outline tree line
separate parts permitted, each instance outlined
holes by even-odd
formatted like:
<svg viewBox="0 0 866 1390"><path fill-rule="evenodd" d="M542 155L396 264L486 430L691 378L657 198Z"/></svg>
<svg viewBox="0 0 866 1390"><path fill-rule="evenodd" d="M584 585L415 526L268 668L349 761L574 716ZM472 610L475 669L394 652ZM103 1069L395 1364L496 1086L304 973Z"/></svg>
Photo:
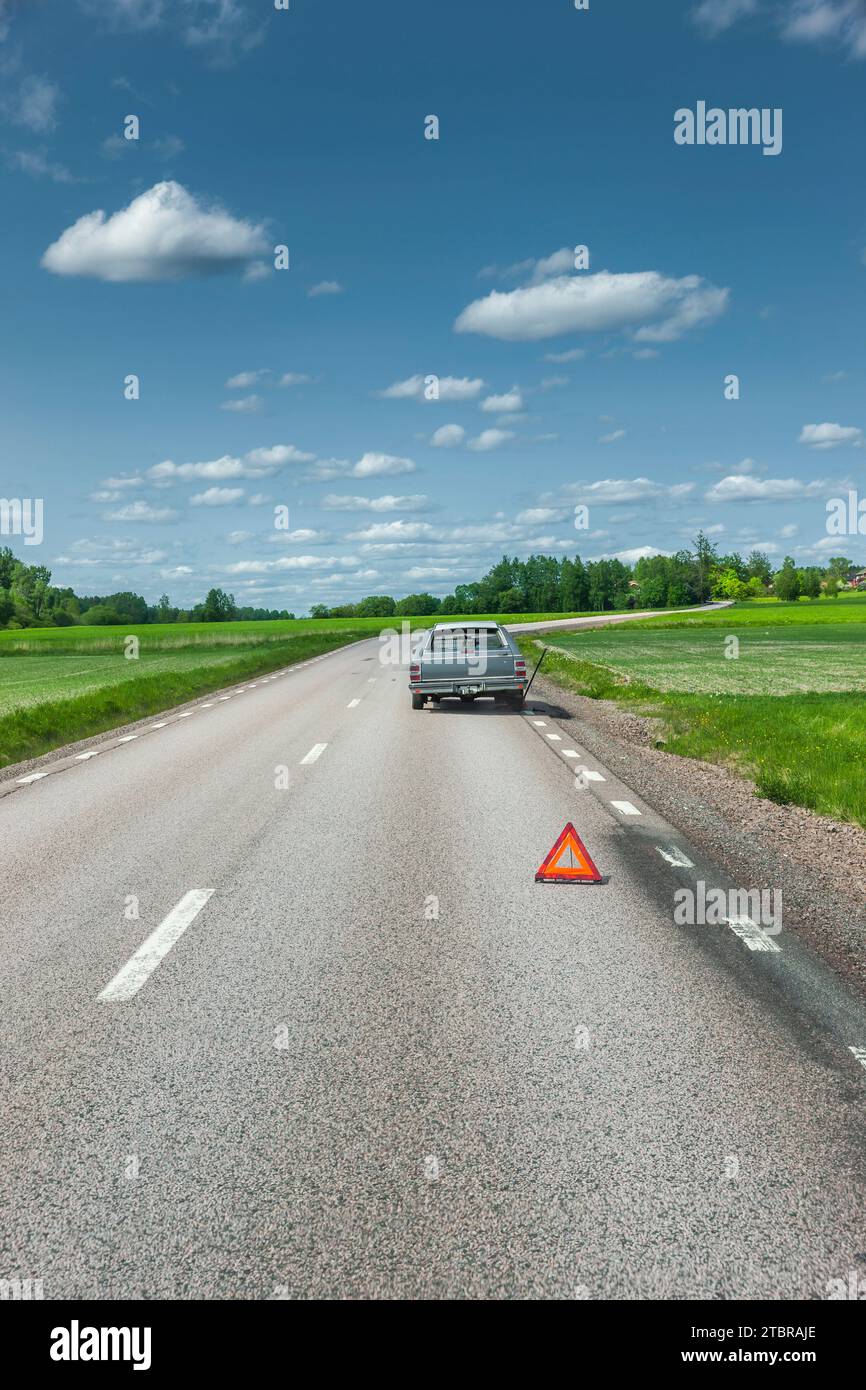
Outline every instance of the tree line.
<svg viewBox="0 0 866 1390"><path fill-rule="evenodd" d="M857 568L846 556L832 557L824 567L798 568L789 556L775 572L768 556L755 549L744 559L739 553L721 554L713 541L700 531L691 549L638 559L634 567L614 558L583 562L580 557L532 555L526 559L504 556L478 581L455 586L454 592L441 598L424 591L399 598L380 594L334 607L316 603L310 610L311 618L394 617L477 613L590 612L639 607L650 609L677 608L725 598L741 601L772 593L784 601L836 595ZM72 589L53 586L48 567L23 563L8 547L0 548L0 628L88 625L138 625L154 623L292 620L294 612L237 605L233 595L212 587L203 601L187 609L174 606L166 593L153 605L131 590L105 595L76 595Z"/></svg>
<svg viewBox="0 0 866 1390"><path fill-rule="evenodd" d="M164 593L156 604L150 604L141 596L129 590L105 595L78 595L70 589L51 585L51 571L45 566L27 564L16 558L10 547L1 547L0 552L0 627L11 628L128 625L209 621L293 619L295 614L288 611L236 605L234 596L216 588L210 590L203 601L186 610L174 605Z"/></svg>
<svg viewBox="0 0 866 1390"><path fill-rule="evenodd" d="M650 609L678 608L726 598L742 601L774 593L781 598L835 596L856 567L847 557L835 557L823 568L797 569L789 556L777 572L766 554L755 549L744 559L739 553L721 554L716 544L700 531L690 550L638 559L633 567L613 558L583 562L578 554L575 558L534 555L525 560L504 556L477 582L455 586L454 592L440 599L424 591L398 599L383 595L371 595L354 604L312 606L309 616L323 618L377 617L433 615L606 611L638 607ZM793 568L795 585L789 577Z"/></svg>

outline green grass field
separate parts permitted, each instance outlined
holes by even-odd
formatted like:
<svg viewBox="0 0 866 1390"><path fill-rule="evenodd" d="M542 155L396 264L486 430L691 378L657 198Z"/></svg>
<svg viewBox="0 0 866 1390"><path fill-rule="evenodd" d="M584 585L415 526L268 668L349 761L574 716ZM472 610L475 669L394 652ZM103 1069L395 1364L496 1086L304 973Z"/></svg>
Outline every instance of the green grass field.
<svg viewBox="0 0 866 1390"><path fill-rule="evenodd" d="M582 695L615 700L663 720L663 746L669 751L724 765L755 780L758 793L778 802L801 805L833 817L866 825L866 706L860 696L866 687L866 597L795 605L766 603L753 607L748 604L686 618L653 618L611 629L547 636L551 650L542 669L547 678ZM727 659L724 654L727 637L739 639L739 657ZM520 644L537 658L539 641L527 635Z"/></svg>
<svg viewBox="0 0 866 1390"><path fill-rule="evenodd" d="M159 624L123 627L74 627L0 631L0 768L128 722L148 716L227 685L385 631L401 630L401 619L355 618L212 624ZM509 620L537 621L571 615L545 613L512 615ZM125 656L129 636L139 639L138 657L130 659ZM436 616L411 619L412 628L432 625Z"/></svg>

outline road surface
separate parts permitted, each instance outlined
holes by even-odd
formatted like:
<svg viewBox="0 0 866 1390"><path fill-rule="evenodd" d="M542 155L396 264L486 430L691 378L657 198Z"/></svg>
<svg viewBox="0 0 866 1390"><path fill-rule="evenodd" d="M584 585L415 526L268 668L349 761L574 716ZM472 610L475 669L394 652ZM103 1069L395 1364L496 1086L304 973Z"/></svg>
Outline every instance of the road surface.
<svg viewBox="0 0 866 1390"><path fill-rule="evenodd" d="M381 665L372 639L153 720L125 743L110 735L84 758L48 758L44 775L1 797L0 999L3 1023L0 1147L0 1279L41 1279L47 1298L827 1298L828 1281L865 1273L863 1150L866 1038L862 1006L803 953L789 930L756 949L729 927L675 926L672 892L701 866L684 838L596 761L588 785L575 786L574 766L587 763L566 725L539 706L522 714L486 703L411 711L405 669ZM533 875L567 820L573 821L607 881L600 886L536 885Z"/></svg>

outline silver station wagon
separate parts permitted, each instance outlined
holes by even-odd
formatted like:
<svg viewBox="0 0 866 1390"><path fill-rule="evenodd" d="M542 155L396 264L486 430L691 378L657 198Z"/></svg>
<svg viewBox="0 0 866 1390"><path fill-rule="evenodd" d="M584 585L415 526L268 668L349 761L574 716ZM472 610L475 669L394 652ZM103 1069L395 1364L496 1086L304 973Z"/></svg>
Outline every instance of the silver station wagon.
<svg viewBox="0 0 866 1390"><path fill-rule="evenodd" d="M430 629L419 653L411 662L409 683L413 709L421 709L428 699L437 702L444 698L455 697L466 703L486 696L521 708L527 683L526 664L514 639L504 628L492 621L465 621L452 623L438 623Z"/></svg>

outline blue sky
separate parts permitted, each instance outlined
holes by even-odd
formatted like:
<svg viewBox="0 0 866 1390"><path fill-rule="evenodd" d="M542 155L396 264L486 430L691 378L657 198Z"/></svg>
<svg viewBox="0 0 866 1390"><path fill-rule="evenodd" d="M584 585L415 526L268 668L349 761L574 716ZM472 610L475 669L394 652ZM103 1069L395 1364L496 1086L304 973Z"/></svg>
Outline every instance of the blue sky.
<svg viewBox="0 0 866 1390"><path fill-rule="evenodd" d="M44 544L15 551L50 566L55 581L91 594L129 587L185 605L216 583L246 602L296 610L377 592L450 591L508 552L635 556L681 548L703 526L725 550L760 548L810 564L842 551L860 559L866 545L826 536L826 500L863 486L866 229L863 160L866 0L591 1L587 12L567 0L441 0L434 6L293 0L285 13L268 0L0 0L0 175L4 209L0 291L6 334L0 369L2 496L44 498ZM675 144L674 112L697 106L782 109L783 148ZM590 506L589 531L574 530L574 504ZM274 246L289 246L290 269L274 270ZM274 505L289 506L290 530L274 528ZM140 377L140 399L123 399L127 375ZM122 139L127 115L139 117L139 140ZM724 378L740 377L740 399L725 400ZM440 399L424 400L424 378L438 376ZM589 270L573 268L576 245L589 247ZM439 117L439 140L424 139L426 116Z"/></svg>

